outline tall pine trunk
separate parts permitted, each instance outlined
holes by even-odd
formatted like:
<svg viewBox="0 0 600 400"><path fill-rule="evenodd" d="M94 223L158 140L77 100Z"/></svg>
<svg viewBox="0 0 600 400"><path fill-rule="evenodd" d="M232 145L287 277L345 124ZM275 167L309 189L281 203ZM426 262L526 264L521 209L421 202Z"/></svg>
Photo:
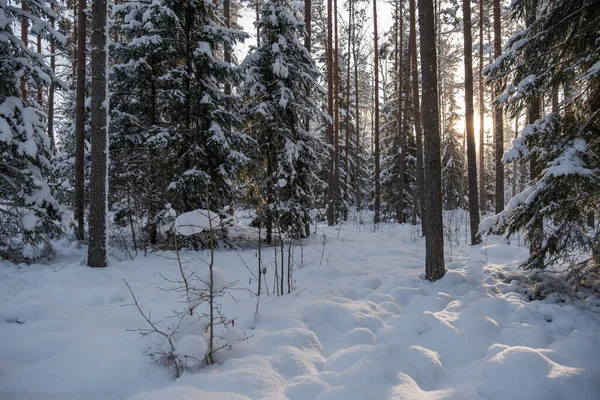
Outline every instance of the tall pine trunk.
<svg viewBox="0 0 600 400"><path fill-rule="evenodd" d="M48 119L47 132L50 139L51 151L52 156L55 151L54 123L54 97L55 91L54 80L52 80L49 85L48 98ZM50 66L54 74L56 69L55 58L55 54L56 48L54 39L50 38ZM51 1L51 8L54 12L55 8L55 5L54 1ZM55 28L55 21L52 17L51 22L52 28Z"/></svg>
<svg viewBox="0 0 600 400"><path fill-rule="evenodd" d="M328 114L333 119L334 107L334 89L333 85L334 81L333 72L333 40L332 19L333 15L332 4L332 0L327 0L327 47L326 51L327 61L327 73L328 95ZM327 215L328 225L335 225L335 213L334 170L334 157L335 159L333 121L329 121L327 127L328 141L331 147L329 154L330 155L328 169L327 207Z"/></svg>
<svg viewBox="0 0 600 400"><path fill-rule="evenodd" d="M107 228L106 224L107 198L108 119L107 66L108 62L107 45L108 36L107 17L107 0L94 0L92 7L92 38L91 45L92 49L91 60L92 73L91 94L91 133L92 155L90 178L90 209L88 263L89 267L105 267L107 263L106 255L107 245Z"/></svg>
<svg viewBox="0 0 600 400"><path fill-rule="evenodd" d="M333 64L334 72L334 116L334 151L335 155L334 162L334 211L336 224L339 220L340 196L340 169L339 160L340 162L339 129L339 71L338 30L338 15L337 0L334 0L334 6L333 10L334 14L334 44L333 48L334 54L334 60Z"/></svg>
<svg viewBox="0 0 600 400"><path fill-rule="evenodd" d="M422 234L425 236L427 227L425 221L427 215L423 212L424 196L423 145L423 137L421 113L420 107L419 86L417 63L416 34L416 11L415 0L410 0L409 7L410 19L409 45L412 94L415 132L416 140L416 177L418 194L413 197L414 204L413 223L415 223L417 214L421 215Z"/></svg>
<svg viewBox="0 0 600 400"><path fill-rule="evenodd" d="M85 102L86 46L86 0L79 0L77 12L77 54L76 77L75 130L75 175L74 216L78 225L75 232L78 240L84 240L84 164L85 138Z"/></svg>
<svg viewBox="0 0 600 400"><path fill-rule="evenodd" d="M479 212L477 182L477 175L476 154L474 134L474 117L473 94L472 49L471 15L470 0L463 0L463 8L464 46L465 84L465 112L467 140L467 151L469 198L470 228L471 232L471 244L474 245L480 242L480 238L478 234L479 224Z"/></svg>
<svg viewBox="0 0 600 400"><path fill-rule="evenodd" d="M399 152L398 157L398 176L397 180L398 194L398 203L396 209L396 219L398 223L404 223L404 196L406 140L403 127L403 107L404 103L403 90L403 13L402 11L403 1L396 0L396 5L395 9L397 24L396 26L397 30L395 35L396 73L396 92L398 105L397 114L397 134L399 147L397 151Z"/></svg>
<svg viewBox="0 0 600 400"><path fill-rule="evenodd" d="M375 174L375 188L374 211L374 223L380 223L380 161L379 124L379 65L377 19L377 1L373 0L374 41L374 74L375 78L374 89L374 148Z"/></svg>
<svg viewBox="0 0 600 400"><path fill-rule="evenodd" d="M227 28L230 28L231 24L230 18L231 20L230 0L224 0L223 5L224 21ZM231 49L229 45L224 45L224 62L230 65L231 61ZM231 94L231 86L229 82L226 82L224 86L224 92L227 96Z"/></svg>
<svg viewBox="0 0 600 400"><path fill-rule="evenodd" d="M422 213L427 216L426 221L426 280L435 281L443 277L445 273L442 209L440 138L438 99L436 43L433 0L419 0L419 17L421 56L422 90L423 113L428 117L423 120L425 152L425 164L428 172L424 175L424 188L427 194Z"/></svg>
<svg viewBox="0 0 600 400"><path fill-rule="evenodd" d="M22 16L21 23L21 39L24 45L24 46L28 47L28 37L29 31L28 27L29 21L27 15L29 9L28 0L22 0L21 4L21 8L24 15ZM28 96L27 83L25 78L21 78L19 83L20 87L21 98L25 104L28 104Z"/></svg>
<svg viewBox="0 0 600 400"><path fill-rule="evenodd" d="M485 193L486 189L485 162L485 103L483 79L484 53L484 0L479 0L479 87L479 119L480 123L479 128L479 189L481 192L479 198L479 208L481 212L486 212L486 197Z"/></svg>
<svg viewBox="0 0 600 400"><path fill-rule="evenodd" d="M496 104L494 117L495 119L495 209L496 213L500 213L504 208L504 164L502 160L504 152L503 116L503 108L501 104ZM494 54L497 59L502 54L501 21L501 15L500 0L494 0L493 6L494 20ZM495 92L498 96L500 93L499 88Z"/></svg>

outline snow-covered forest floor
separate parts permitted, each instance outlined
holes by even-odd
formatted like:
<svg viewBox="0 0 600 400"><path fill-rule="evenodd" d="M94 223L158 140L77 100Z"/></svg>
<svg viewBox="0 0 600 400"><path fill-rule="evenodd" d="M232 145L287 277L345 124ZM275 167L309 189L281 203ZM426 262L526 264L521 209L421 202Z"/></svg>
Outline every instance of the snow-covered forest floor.
<svg viewBox="0 0 600 400"><path fill-rule="evenodd" d="M241 258L253 272L256 268L256 249L216 251L216 265L230 281L238 281L237 289L223 299L223 313L244 331L247 339L217 353L217 364L175 379L166 367L156 365L144 355L153 337L141 338L134 330L148 327L134 306L123 277L130 284L144 310L166 327L174 310L183 308L175 292L158 289L168 287L163 278L176 279L180 270L172 252L155 252L122 262L112 257L106 270L85 267L85 250L63 244L57 257L47 265L18 266L0 263L0 399L251 399L596 399L600 392L600 308L596 301L556 294L530 302L519 262L525 258L528 250L492 237L479 246L455 245L446 245L447 276L435 283L424 281L424 241L411 225L382 224L375 233L372 226L348 222L340 227L319 226L303 248L296 247L295 264L305 261L294 273L294 291L281 297L263 295L255 318L256 299L245 287L255 291L255 282L248 284L251 275ZM207 251L180 253L188 268L206 270ZM273 247L262 251L267 264L273 257ZM188 333L201 329L198 323L181 328ZM267 280L272 291L273 269L268 265Z"/></svg>

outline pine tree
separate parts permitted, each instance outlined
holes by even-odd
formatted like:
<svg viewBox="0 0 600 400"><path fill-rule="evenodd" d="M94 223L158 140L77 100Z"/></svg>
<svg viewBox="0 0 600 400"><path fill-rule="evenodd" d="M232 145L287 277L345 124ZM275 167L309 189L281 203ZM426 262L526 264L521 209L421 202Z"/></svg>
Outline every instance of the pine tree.
<svg viewBox="0 0 600 400"><path fill-rule="evenodd" d="M13 33L13 27L21 17L22 25L46 39L52 39L63 44L66 39L52 27L49 20L57 16L45 2L28 2L26 10L22 17L21 10L4 0L0 1L0 206L0 257L17 262L29 262L52 255L50 240L61 233L65 224L69 222L67 215L52 194L48 182L51 169L51 149L44 116L40 104L31 97L32 90L47 86L52 82L60 84L42 56L28 48L26 43Z"/></svg>
<svg viewBox="0 0 600 400"><path fill-rule="evenodd" d="M513 147L504 157L505 161L522 160L535 162L530 186L513 198L502 212L482 223L482 229L504 232L509 236L523 229L529 240L538 244L530 247L530 258L522 265L526 268L541 268L558 263L566 263L578 271L600 267L600 230L586 227L589 210L597 213L600 202L600 53L598 24L600 20L600 9L596 0L575 1L561 0L545 5L538 14L537 1L522 0L512 3L512 21L518 21L529 15L527 27L511 38L505 47L505 51L485 72L490 80L501 86L505 91L496 99L505 104L510 112L515 116L528 107L531 115L539 111L534 107L541 95L546 94L549 99L556 86L562 87L564 94L555 112L529 122L513 142Z"/></svg>
<svg viewBox="0 0 600 400"><path fill-rule="evenodd" d="M267 206L260 209L263 214L261 220L278 227L281 231L294 237L302 236L306 221L310 220L309 212L316 200L316 188L320 181L317 174L324 151L324 145L314 133L305 130L303 122L307 119L323 121L325 116L314 100L305 93L309 87L312 94L320 90L316 82L319 75L310 54L300 40L304 32L304 22L302 16L302 4L283 0L264 1L257 24L260 31L260 46L251 51L242 64L246 74L243 92L246 103L242 110L245 116L248 132L252 132L257 144L255 164L260 165L257 178L261 195Z"/></svg>

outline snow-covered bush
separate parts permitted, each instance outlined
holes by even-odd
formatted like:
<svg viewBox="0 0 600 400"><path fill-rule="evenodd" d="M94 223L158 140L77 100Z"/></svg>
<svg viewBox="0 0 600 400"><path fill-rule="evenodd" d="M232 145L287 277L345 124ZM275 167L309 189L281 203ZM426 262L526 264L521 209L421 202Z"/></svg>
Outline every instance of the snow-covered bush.
<svg viewBox="0 0 600 400"><path fill-rule="evenodd" d="M182 261L176 245L176 259L180 274L174 279L164 278L168 286L162 289L177 293L184 308L174 310L175 322L165 328L152 321L150 313L146 315L139 304L130 286L126 283L132 295L135 304L150 328L137 330L143 336L150 335L154 339L146 354L158 363L167 366L177 378L185 371L194 370L204 365L214 364L216 360L215 355L219 350L230 348L239 341L245 338L245 333L235 327L235 319L229 319L222 313L222 305L219 301L237 282L230 282L221 269L215 266L214 258L215 242L215 231L228 221L223 220L220 215L212 211L199 209L179 215L175 220L174 225L177 237L198 235L208 232L210 239L209 260L203 260L207 266L207 270L199 266Z"/></svg>

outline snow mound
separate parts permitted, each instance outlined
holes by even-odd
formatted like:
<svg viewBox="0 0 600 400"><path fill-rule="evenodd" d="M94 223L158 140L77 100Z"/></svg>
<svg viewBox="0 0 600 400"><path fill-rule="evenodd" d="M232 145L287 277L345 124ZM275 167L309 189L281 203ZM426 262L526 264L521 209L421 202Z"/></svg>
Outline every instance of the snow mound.
<svg viewBox="0 0 600 400"><path fill-rule="evenodd" d="M175 228L178 233L185 236L189 236L207 230L215 229L220 223L220 217L218 214L208 210L198 209L196 210L184 213L178 216L175 221Z"/></svg>
<svg viewBox="0 0 600 400"><path fill-rule="evenodd" d="M583 369L564 366L552 361L538 350L526 347L509 347L496 355L483 366L483 382L478 389L479 393L489 399L563 399L574 398L573 388L577 388L577 398L586 399L594 399L600 392L600 374Z"/></svg>
<svg viewBox="0 0 600 400"><path fill-rule="evenodd" d="M198 389L188 386L175 386L173 387L141 393L127 398L127 400L200 400L250 400L250 398L241 394L231 393L226 393L210 392Z"/></svg>

